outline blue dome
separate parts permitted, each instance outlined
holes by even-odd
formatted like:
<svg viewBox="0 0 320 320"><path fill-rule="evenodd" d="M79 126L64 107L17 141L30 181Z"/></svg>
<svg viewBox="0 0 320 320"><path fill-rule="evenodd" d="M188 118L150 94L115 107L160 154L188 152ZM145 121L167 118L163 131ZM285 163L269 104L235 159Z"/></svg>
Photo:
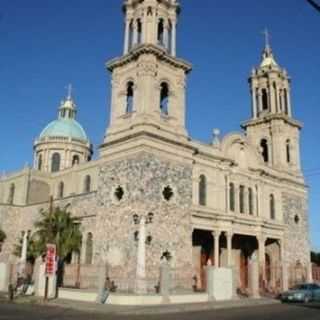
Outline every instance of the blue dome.
<svg viewBox="0 0 320 320"><path fill-rule="evenodd" d="M59 119L52 122L42 131L40 135L40 140L41 138L50 137L63 137L79 139L81 140L88 141L87 135L82 127L76 120L72 119Z"/></svg>

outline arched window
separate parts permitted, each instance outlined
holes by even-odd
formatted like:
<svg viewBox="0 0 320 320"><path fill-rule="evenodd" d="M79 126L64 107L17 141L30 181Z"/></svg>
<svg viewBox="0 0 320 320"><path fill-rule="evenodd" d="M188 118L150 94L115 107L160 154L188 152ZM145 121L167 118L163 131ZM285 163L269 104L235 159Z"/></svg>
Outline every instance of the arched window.
<svg viewBox="0 0 320 320"><path fill-rule="evenodd" d="M287 89L284 89L283 91L284 99L284 103L285 113L287 116L289 112L288 111L289 107L288 109L288 93Z"/></svg>
<svg viewBox="0 0 320 320"><path fill-rule="evenodd" d="M12 183L10 186L8 200L8 204L12 204L14 203L15 191L15 184Z"/></svg>
<svg viewBox="0 0 320 320"><path fill-rule="evenodd" d="M234 183L230 183L229 188L229 203L230 211L234 212L235 210L235 187Z"/></svg>
<svg viewBox="0 0 320 320"><path fill-rule="evenodd" d="M243 214L245 213L245 188L242 184L239 189L239 205L240 213Z"/></svg>
<svg viewBox="0 0 320 320"><path fill-rule="evenodd" d="M205 175L201 175L199 178L199 184L198 188L199 192L199 205L206 206L207 190L207 180Z"/></svg>
<svg viewBox="0 0 320 320"><path fill-rule="evenodd" d="M249 214L252 215L254 214L253 202L254 200L253 196L253 192L252 188L249 188L248 191L248 202Z"/></svg>
<svg viewBox="0 0 320 320"><path fill-rule="evenodd" d="M286 142L286 157L287 163L291 163L291 143L289 139L287 139Z"/></svg>
<svg viewBox="0 0 320 320"><path fill-rule="evenodd" d="M80 161L79 156L78 155L74 155L72 159L72 166L78 165Z"/></svg>
<svg viewBox="0 0 320 320"><path fill-rule="evenodd" d="M162 114L168 115L169 109L169 87L167 83L163 82L160 86L160 109Z"/></svg>
<svg viewBox="0 0 320 320"><path fill-rule="evenodd" d="M40 154L38 158L38 170L41 171L42 169L42 155Z"/></svg>
<svg viewBox="0 0 320 320"><path fill-rule="evenodd" d="M60 182L58 186L58 198L61 199L64 197L64 183L62 182Z"/></svg>
<svg viewBox="0 0 320 320"><path fill-rule="evenodd" d="M85 264L92 264L93 260L93 235L92 233L88 233L87 236L86 243L85 260Z"/></svg>
<svg viewBox="0 0 320 320"><path fill-rule="evenodd" d="M130 82L128 82L126 90L126 113L130 113L133 112L133 108L134 92L134 84L131 80Z"/></svg>
<svg viewBox="0 0 320 320"><path fill-rule="evenodd" d="M164 20L162 19L160 19L158 25L158 34L157 38L158 40L158 44L162 46L164 45Z"/></svg>
<svg viewBox="0 0 320 320"><path fill-rule="evenodd" d="M89 193L91 190L91 177L92 176L88 175L85 177L84 184L84 193Z"/></svg>
<svg viewBox="0 0 320 320"><path fill-rule="evenodd" d="M129 25L129 35L128 40L129 44L128 45L128 49L131 50L133 46L133 36L134 30L133 25L133 21L131 21Z"/></svg>
<svg viewBox="0 0 320 320"><path fill-rule="evenodd" d="M270 218L271 220L275 220L276 215L275 210L275 198L273 194L271 194L270 197Z"/></svg>
<svg viewBox="0 0 320 320"><path fill-rule="evenodd" d="M266 89L262 89L262 108L263 110L267 110L269 109L268 98L268 94Z"/></svg>
<svg viewBox="0 0 320 320"><path fill-rule="evenodd" d="M137 22L137 43L140 44L142 43L142 24L140 19L138 19Z"/></svg>
<svg viewBox="0 0 320 320"><path fill-rule="evenodd" d="M266 163L270 162L269 161L269 152L268 141L266 139L262 139L260 143L262 158L263 156L263 161Z"/></svg>
<svg viewBox="0 0 320 320"><path fill-rule="evenodd" d="M52 155L51 166L51 171L53 172L57 172L61 169L60 168L61 157L59 153L55 153Z"/></svg>

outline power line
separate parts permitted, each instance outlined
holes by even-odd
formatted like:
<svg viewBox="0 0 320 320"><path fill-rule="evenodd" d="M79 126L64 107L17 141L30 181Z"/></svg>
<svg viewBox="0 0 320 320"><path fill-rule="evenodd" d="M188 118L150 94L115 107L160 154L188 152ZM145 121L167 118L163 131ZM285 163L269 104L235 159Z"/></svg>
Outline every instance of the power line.
<svg viewBox="0 0 320 320"><path fill-rule="evenodd" d="M315 0L307 0L308 3L318 11L320 12L320 4L316 3Z"/></svg>

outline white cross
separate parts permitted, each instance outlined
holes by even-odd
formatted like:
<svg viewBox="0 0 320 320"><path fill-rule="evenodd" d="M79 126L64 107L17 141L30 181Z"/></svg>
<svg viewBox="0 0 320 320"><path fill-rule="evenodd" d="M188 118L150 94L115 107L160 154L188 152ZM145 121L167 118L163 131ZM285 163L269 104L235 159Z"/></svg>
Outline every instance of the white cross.
<svg viewBox="0 0 320 320"><path fill-rule="evenodd" d="M265 37L265 42L266 48L270 47L270 39L271 37L269 32L267 28L265 28L265 31L264 29L263 33Z"/></svg>

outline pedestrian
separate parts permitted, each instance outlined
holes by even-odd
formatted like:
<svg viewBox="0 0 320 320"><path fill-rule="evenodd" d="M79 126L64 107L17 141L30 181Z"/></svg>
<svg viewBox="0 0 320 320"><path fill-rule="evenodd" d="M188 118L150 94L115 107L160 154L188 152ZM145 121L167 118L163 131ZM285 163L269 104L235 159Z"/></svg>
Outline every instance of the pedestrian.
<svg viewBox="0 0 320 320"><path fill-rule="evenodd" d="M112 282L111 282L109 277L106 277L106 279L104 285L104 289L101 296L101 303L104 304L105 304L110 293L110 291L112 287Z"/></svg>

